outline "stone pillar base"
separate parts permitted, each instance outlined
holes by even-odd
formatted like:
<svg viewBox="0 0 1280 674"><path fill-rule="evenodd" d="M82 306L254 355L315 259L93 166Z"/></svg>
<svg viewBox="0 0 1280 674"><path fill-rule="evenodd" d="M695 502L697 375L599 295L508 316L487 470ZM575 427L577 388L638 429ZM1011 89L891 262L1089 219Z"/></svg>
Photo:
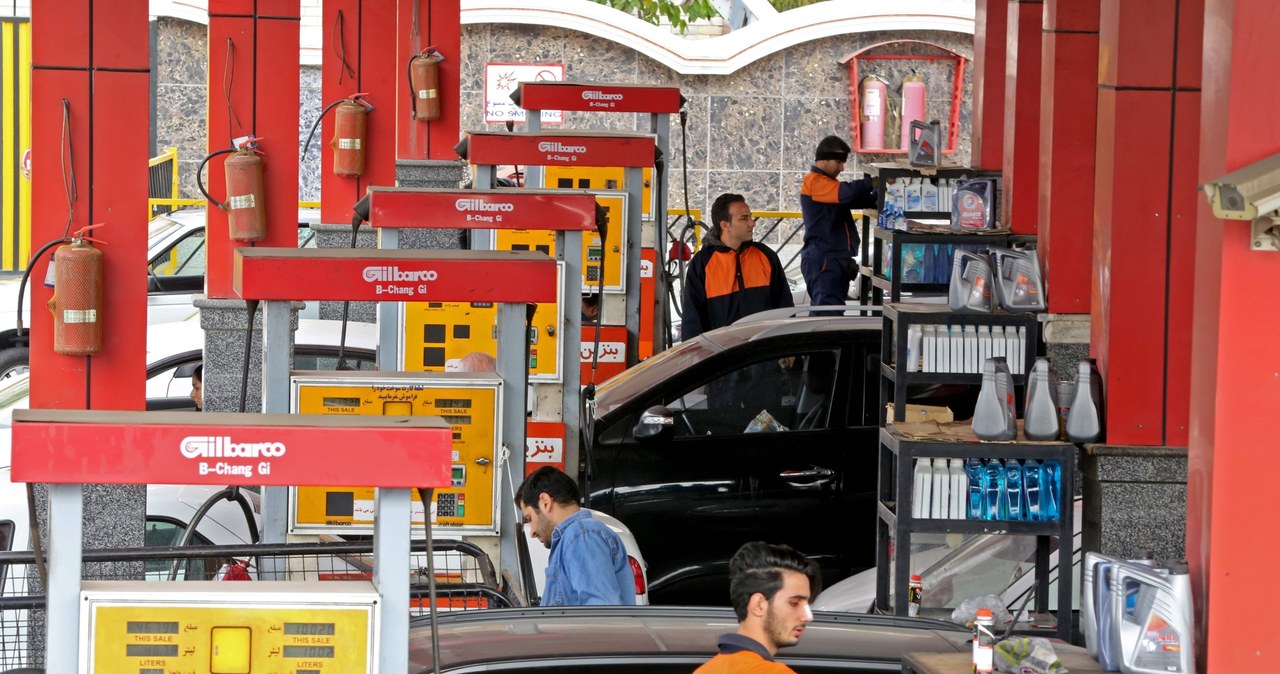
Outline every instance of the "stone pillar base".
<svg viewBox="0 0 1280 674"><path fill-rule="evenodd" d="M262 412L262 319L264 307L260 304L254 317L253 329L248 351L249 371L247 382L244 382L243 370L246 356L247 304L244 300L212 299L197 297L193 303L201 312L201 326L205 333L203 383L204 411L209 412ZM297 312L306 305L302 302L292 302L291 306L290 335L290 367L292 367L292 338L298 324ZM244 407L241 411L242 381L246 385L243 393Z"/></svg>
<svg viewBox="0 0 1280 674"><path fill-rule="evenodd" d="M1043 338L1046 346L1046 353L1061 381L1075 381L1079 361L1089 357L1090 347L1090 316L1086 314L1046 314L1041 317Z"/></svg>
<svg viewBox="0 0 1280 674"><path fill-rule="evenodd" d="M1185 556L1187 448L1086 445L1080 463L1084 479L1082 538L1083 549L1121 558L1134 558L1144 551L1153 551L1158 559L1178 559Z"/></svg>

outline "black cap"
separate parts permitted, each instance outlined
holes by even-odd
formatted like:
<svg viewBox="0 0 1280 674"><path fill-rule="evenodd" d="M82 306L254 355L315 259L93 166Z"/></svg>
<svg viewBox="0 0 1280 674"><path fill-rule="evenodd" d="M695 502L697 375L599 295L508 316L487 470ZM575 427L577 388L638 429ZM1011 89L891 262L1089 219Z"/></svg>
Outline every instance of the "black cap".
<svg viewBox="0 0 1280 674"><path fill-rule="evenodd" d="M839 137L834 135L829 135L821 140L817 147L815 155L815 160L835 160L846 161L851 150L850 146L843 140Z"/></svg>

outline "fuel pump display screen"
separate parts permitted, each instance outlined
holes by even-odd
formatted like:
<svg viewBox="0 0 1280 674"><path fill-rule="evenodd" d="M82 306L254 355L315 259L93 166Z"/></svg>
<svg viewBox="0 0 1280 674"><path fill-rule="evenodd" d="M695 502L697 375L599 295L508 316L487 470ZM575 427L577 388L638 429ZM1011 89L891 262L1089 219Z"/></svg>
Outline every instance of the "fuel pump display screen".
<svg viewBox="0 0 1280 674"><path fill-rule="evenodd" d="M497 529L496 478L496 449L500 436L500 379L494 374L463 373L435 375L388 373L376 375L353 373L294 374L291 380L294 413L389 416L438 416L451 426L453 438L451 487L435 489L431 509L433 525L461 532L493 534ZM291 487L291 533L372 533L376 489L369 487ZM412 517L415 535L420 535L425 512L416 490L412 491ZM363 461L360 449L352 447L351 461Z"/></svg>
<svg viewBox="0 0 1280 674"><path fill-rule="evenodd" d="M81 613L81 640L88 645L80 671L110 674L125 672L179 674L214 674L236 672L306 672L336 674L373 672L371 645L376 639L374 608L379 599L371 584L358 582L334 583L193 583L85 582L82 593L85 609Z"/></svg>
<svg viewBox="0 0 1280 674"><path fill-rule="evenodd" d="M549 166L544 168L544 187L564 189L599 190L618 190L625 189L625 169L617 167L595 167ZM652 221L656 202L652 185L652 168L643 168L642 173L642 220Z"/></svg>
<svg viewBox="0 0 1280 674"><path fill-rule="evenodd" d="M605 210L607 215L606 240L602 241L598 231L583 232L582 253L582 267L584 292L593 293L598 289L603 271L604 289L606 293L622 293L625 289L625 266L626 230L625 223L628 196L627 192L605 191L594 190L595 199ZM527 250L542 251L552 256L556 255L555 232L546 230L495 230L495 247L499 250Z"/></svg>
<svg viewBox="0 0 1280 674"><path fill-rule="evenodd" d="M401 304L404 338L400 368L408 372L442 372L465 371L468 366L467 356L476 352L492 357L497 355L497 308L493 302L407 302ZM529 335L529 378L531 382L554 383L561 381L560 307L563 303L563 297L555 303L538 303L533 317ZM562 293L563 264L557 263L557 294Z"/></svg>

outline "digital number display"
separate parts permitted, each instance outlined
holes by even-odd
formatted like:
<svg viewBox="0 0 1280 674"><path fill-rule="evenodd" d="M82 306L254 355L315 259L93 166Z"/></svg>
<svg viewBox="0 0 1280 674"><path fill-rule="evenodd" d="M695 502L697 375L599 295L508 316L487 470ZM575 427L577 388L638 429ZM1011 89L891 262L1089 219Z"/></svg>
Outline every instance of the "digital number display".
<svg viewBox="0 0 1280 674"><path fill-rule="evenodd" d="M440 415L441 419L451 425L472 425L472 416L468 415Z"/></svg>
<svg viewBox="0 0 1280 674"><path fill-rule="evenodd" d="M283 657L288 658L301 658L305 659L324 658L335 658L335 648L331 646L293 646L287 645L283 647Z"/></svg>
<svg viewBox="0 0 1280 674"><path fill-rule="evenodd" d="M325 408L339 407L360 407L362 400L357 397L324 397L322 403Z"/></svg>
<svg viewBox="0 0 1280 674"><path fill-rule="evenodd" d="M470 409L472 406L472 399L437 399L435 402L436 406L442 408L451 408Z"/></svg>
<svg viewBox="0 0 1280 674"><path fill-rule="evenodd" d="M131 634L178 634L179 626L177 622L127 621L126 633Z"/></svg>
<svg viewBox="0 0 1280 674"><path fill-rule="evenodd" d="M179 645L131 644L126 644L126 656L131 657L177 657L179 652Z"/></svg>
<svg viewBox="0 0 1280 674"><path fill-rule="evenodd" d="M283 623L283 635L335 635L335 623Z"/></svg>

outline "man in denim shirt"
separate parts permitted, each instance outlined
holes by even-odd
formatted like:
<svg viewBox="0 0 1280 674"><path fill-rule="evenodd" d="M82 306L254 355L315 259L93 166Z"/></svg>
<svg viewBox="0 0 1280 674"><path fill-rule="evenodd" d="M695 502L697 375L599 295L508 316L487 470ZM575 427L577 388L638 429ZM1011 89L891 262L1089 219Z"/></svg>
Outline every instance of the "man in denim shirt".
<svg viewBox="0 0 1280 674"><path fill-rule="evenodd" d="M529 475L516 491L515 499L523 514L523 521L530 525L530 535L551 550L541 606L590 605L635 605L634 579L623 543L618 535L578 506L580 494L575 482L560 470L546 466Z"/></svg>

